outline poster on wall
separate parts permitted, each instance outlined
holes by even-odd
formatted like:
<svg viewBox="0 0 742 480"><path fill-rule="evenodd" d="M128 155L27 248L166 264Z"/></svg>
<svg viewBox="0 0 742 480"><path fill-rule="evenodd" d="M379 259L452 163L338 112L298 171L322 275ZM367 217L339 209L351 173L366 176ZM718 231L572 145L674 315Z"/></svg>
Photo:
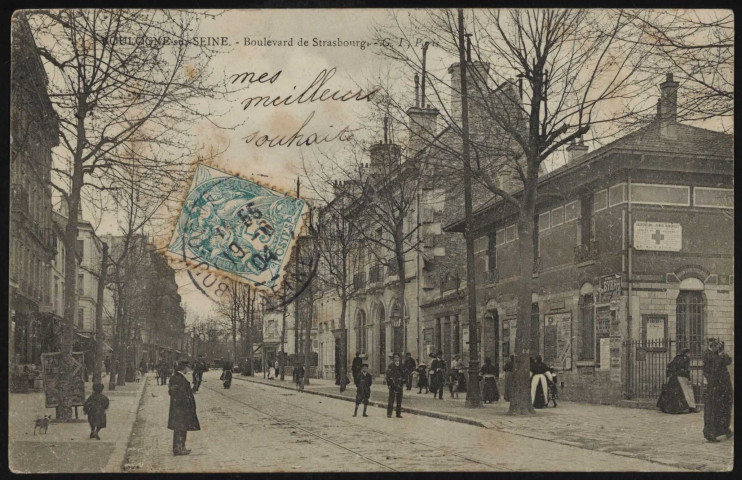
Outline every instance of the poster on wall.
<svg viewBox="0 0 742 480"><path fill-rule="evenodd" d="M46 408L53 408L59 406L59 392L58 383L61 369L60 364L61 354L58 352L42 354L42 369ZM85 385L83 379L83 374L84 356L83 352L73 352L72 356L73 370L72 375L73 379L72 386L73 390L69 406L80 406L84 404L85 400Z"/></svg>
<svg viewBox="0 0 742 480"><path fill-rule="evenodd" d="M571 370L572 366L572 315L570 311L565 313L557 313L544 315L544 361L555 369L562 370Z"/></svg>

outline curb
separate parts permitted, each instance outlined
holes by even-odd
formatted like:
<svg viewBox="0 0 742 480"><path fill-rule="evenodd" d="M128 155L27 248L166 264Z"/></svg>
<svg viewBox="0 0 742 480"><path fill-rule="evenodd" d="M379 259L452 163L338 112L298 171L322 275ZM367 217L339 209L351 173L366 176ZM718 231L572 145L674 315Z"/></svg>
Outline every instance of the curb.
<svg viewBox="0 0 742 480"><path fill-rule="evenodd" d="M125 471L123 469L126 455L133 431L138 415L139 410L142 404L143 395L147 382L147 378L145 377L144 381L140 381L141 385L137 393L138 397L135 401L135 407L130 424L124 427L126 435L124 442L116 443L113 453L112 453L106 466L103 470L102 473L120 473Z"/></svg>
<svg viewBox="0 0 742 480"><path fill-rule="evenodd" d="M469 418L445 413L441 413L417 408L402 407L402 412L424 416L460 423L471 425L484 428L489 428L482 422ZM355 403L355 399L353 398L340 395L314 391L305 389L304 393L326 397L345 401ZM278 388L295 391L295 387L252 380L248 377L246 378L234 377L235 379ZM381 408L386 409L387 405L386 403L373 400L369 400L369 405Z"/></svg>

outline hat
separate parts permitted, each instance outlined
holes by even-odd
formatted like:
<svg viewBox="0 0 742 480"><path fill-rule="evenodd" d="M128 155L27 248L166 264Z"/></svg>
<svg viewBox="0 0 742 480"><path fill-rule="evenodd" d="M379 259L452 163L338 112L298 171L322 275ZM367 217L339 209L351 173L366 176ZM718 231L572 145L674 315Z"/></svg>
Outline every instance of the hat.
<svg viewBox="0 0 742 480"><path fill-rule="evenodd" d="M682 348L679 352L679 354L686 354L690 352L690 348Z"/></svg>
<svg viewBox="0 0 742 480"><path fill-rule="evenodd" d="M363 363L362 366L362 368L367 368L370 366L366 363Z"/></svg>

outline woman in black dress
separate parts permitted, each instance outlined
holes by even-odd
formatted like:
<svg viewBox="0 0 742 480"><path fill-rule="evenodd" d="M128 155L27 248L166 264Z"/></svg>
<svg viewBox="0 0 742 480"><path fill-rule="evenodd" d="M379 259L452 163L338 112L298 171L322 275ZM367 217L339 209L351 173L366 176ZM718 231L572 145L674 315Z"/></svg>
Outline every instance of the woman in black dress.
<svg viewBox="0 0 742 480"><path fill-rule="evenodd" d="M499 400L499 393L497 388L496 379L498 375L497 368L491 362L491 358L485 358L485 363L481 368L479 373L480 377L483 381L482 399L484 403L491 403Z"/></svg>

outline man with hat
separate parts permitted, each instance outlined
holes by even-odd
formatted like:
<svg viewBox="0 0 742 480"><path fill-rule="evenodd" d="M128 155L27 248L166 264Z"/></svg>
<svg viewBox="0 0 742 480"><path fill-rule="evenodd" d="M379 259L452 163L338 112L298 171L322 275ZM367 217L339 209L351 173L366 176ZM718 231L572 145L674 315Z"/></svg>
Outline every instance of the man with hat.
<svg viewBox="0 0 742 480"><path fill-rule="evenodd" d="M396 417L401 419L401 407L403 392L403 386L407 378L407 373L400 361L400 355L394 352L393 361L389 366L386 372L386 382L389 392L387 411L388 418L391 418L394 403L396 400Z"/></svg>
<svg viewBox="0 0 742 480"><path fill-rule="evenodd" d="M173 430L173 452L175 456L183 455L187 455L192 451L185 448L187 431L196 431L200 430L200 425L197 416L195 398L191 389L191 385L183 373L186 367L186 363L181 361L176 364L175 371L170 380L168 393L170 397L170 403L168 423L168 429Z"/></svg>
<svg viewBox="0 0 742 480"><path fill-rule="evenodd" d="M416 361L412 357L410 352L407 352L405 357L404 366L406 371L408 375L407 380L407 390L411 390L412 384L413 372L415 372L417 366Z"/></svg>
<svg viewBox="0 0 742 480"><path fill-rule="evenodd" d="M368 364L363 363L360 371L355 379L355 384L357 388L357 391L355 403L355 410L353 416L357 416L358 405L362 402L364 406L363 411L363 416L366 417L368 416L366 412L371 392L372 375L368 371Z"/></svg>
<svg viewBox="0 0 742 480"><path fill-rule="evenodd" d="M437 394L439 399L443 399L443 391L445 380L445 372L446 368L445 363L442 357L442 352L438 351L435 356L435 358L431 363L431 389L435 397Z"/></svg>

